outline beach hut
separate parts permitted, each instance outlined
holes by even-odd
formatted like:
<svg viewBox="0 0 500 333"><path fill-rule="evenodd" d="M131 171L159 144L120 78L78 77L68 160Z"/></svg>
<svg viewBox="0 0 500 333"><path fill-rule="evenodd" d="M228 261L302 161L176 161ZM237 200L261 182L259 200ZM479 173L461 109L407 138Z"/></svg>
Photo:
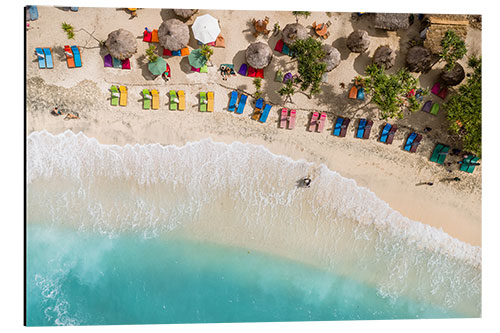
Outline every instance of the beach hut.
<svg viewBox="0 0 500 333"><path fill-rule="evenodd" d="M365 52L368 48L370 44L370 40L367 32L363 30L354 30L348 37L346 41L347 46L351 52L357 53L361 53Z"/></svg>
<svg viewBox="0 0 500 333"><path fill-rule="evenodd" d="M135 36L129 31L123 29L119 29L114 31L109 34L107 40L105 41L105 45L109 52L111 56L117 59L122 60L128 59L132 56L137 52L137 42Z"/></svg>
<svg viewBox="0 0 500 333"><path fill-rule="evenodd" d="M182 18L186 20L190 18L192 16L197 12L198 12L198 9L173 9L174 14L177 16Z"/></svg>
<svg viewBox="0 0 500 333"><path fill-rule="evenodd" d="M409 28L410 24L409 18L409 14L387 13L374 13L374 27L377 28L392 31L401 30L405 30Z"/></svg>
<svg viewBox="0 0 500 333"><path fill-rule="evenodd" d="M450 86L455 86L462 82L465 77L465 72L463 66L458 63L456 63L452 70L448 71L444 68L440 76L441 80L445 85Z"/></svg>
<svg viewBox="0 0 500 333"><path fill-rule="evenodd" d="M373 58L373 63L380 67L382 67L386 69L392 68L394 66L396 57L395 53L390 47L386 45L383 45L378 47L374 53Z"/></svg>
<svg viewBox="0 0 500 333"><path fill-rule="evenodd" d="M217 19L208 14L206 14L196 18L192 26L192 29L194 37L197 40L201 43L204 44L215 42L221 31L219 24Z"/></svg>
<svg viewBox="0 0 500 333"><path fill-rule="evenodd" d="M447 30L453 30L461 39L466 40L469 22L466 15L457 15L434 14L424 16L424 21L427 25L427 30L424 42L424 46L434 54L438 54L442 51L441 42Z"/></svg>
<svg viewBox="0 0 500 333"><path fill-rule="evenodd" d="M283 30L282 33L282 38L283 42L289 46L295 42L296 40L300 40L305 39L308 37L308 33L305 27L298 23L293 23L291 24L287 24Z"/></svg>
<svg viewBox="0 0 500 333"><path fill-rule="evenodd" d="M429 71L432 65L433 60L432 59L432 55L430 51L426 48L421 46L412 46L408 51L406 58L407 67L409 71L414 72L420 72L424 73Z"/></svg>
<svg viewBox="0 0 500 333"><path fill-rule="evenodd" d="M340 63L341 59L341 55L339 51L334 47L331 45L326 44L322 46L322 47L326 54L322 61L326 63L326 71L328 72L332 70L337 67Z"/></svg>
<svg viewBox="0 0 500 333"><path fill-rule="evenodd" d="M181 49L185 47L189 42L190 35L188 26L180 20L174 18L165 21L161 24L158 30L158 37L160 45L167 49L172 51L176 51Z"/></svg>
<svg viewBox="0 0 500 333"><path fill-rule="evenodd" d="M246 50L245 55L247 63L252 67L256 69L261 69L267 67L270 63L272 59L273 55L272 49L270 48L268 44L261 42L257 42L250 44Z"/></svg>

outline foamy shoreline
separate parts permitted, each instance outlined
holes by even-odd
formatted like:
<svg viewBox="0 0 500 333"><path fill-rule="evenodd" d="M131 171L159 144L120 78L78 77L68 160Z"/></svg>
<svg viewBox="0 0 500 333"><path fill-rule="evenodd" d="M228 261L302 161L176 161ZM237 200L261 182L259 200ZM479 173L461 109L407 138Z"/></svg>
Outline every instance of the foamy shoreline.
<svg viewBox="0 0 500 333"><path fill-rule="evenodd" d="M64 21L94 33L96 37L103 39L114 29L124 27L139 36L145 26L156 29L163 19L158 10L146 9L139 11L139 17L133 20L124 12L103 8L98 9L82 8L76 14L49 7L39 7L40 19L31 23L32 27L27 34L27 134L44 129L55 135L69 129L76 133L80 131L104 144L144 144L153 143L181 145L206 138L225 143L240 141L264 146L274 153L325 165L331 169L369 189L406 217L441 229L452 236L473 245L481 245L481 167L472 175L456 171L449 173L442 167L428 161L435 141L446 140L446 132L436 119L428 120L425 114L413 114L403 121L392 146L384 145L376 141L382 121L376 121L370 140L358 140L352 137L356 118L375 116L369 106L349 103L337 83L347 83L357 74L352 65L360 60L353 54L343 54L341 65L328 75L331 83L321 101L308 99L300 94L293 98L298 114L297 128L292 131L278 129L277 124L279 105L273 107L267 124L257 123L248 117L253 104L248 103L243 115L239 116L226 111L229 91L236 87L253 94L251 79L239 76L222 81L214 66L206 77L182 71L179 57L168 58L174 76L168 85L159 79L153 80L143 73L143 64L136 61L148 45L138 40L139 52L134 58L131 72L103 68L99 49L84 48L82 54L84 65L82 69L69 70L62 59L55 56L55 69L40 71L32 55L35 46L61 47L67 44L95 46L96 42L84 32L77 32L74 41L68 41L59 24ZM241 19L230 21L231 14L220 11L199 11L212 13L221 20L222 32L226 39L227 49L214 49L213 64L241 61L241 53L254 38L246 39L246 19L263 16L262 12L242 12ZM313 13L312 17L301 23L307 25L314 21L332 20L332 31L337 32L326 42L331 43L352 31L349 12L328 17L323 13ZM431 122L434 129L432 135L426 136L417 154L409 154L401 149L402 141L412 128L420 131ZM139 93L143 87L158 87L160 91L161 107L159 111L142 111ZM311 109L330 111L325 133L310 133L305 129ZM127 107L109 107L109 85L118 83L129 86L129 102ZM334 115L347 113L353 120L346 138L340 139L332 136L330 130ZM183 112L168 111L168 89L182 89L186 91L188 108ZM213 114L197 112L197 95L200 91L215 91L216 109ZM67 121L50 115L49 111L55 105L79 112L83 119ZM378 45L388 43L398 45L400 41L397 35L381 36L374 34L369 51L371 55ZM265 13L283 26L296 19L288 12ZM276 91L273 64L265 73L264 90ZM452 176L463 178L460 183L445 183L438 180ZM414 185L429 180L436 182L432 187ZM433 77L421 77L421 84L431 84ZM270 93L271 102L278 104L280 97ZM289 60L276 54L275 62Z"/></svg>

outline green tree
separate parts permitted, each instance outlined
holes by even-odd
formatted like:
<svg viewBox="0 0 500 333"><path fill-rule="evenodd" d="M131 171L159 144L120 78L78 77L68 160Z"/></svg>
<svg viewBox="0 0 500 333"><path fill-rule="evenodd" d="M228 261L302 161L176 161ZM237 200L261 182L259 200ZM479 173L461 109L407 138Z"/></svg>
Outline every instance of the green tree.
<svg viewBox="0 0 500 333"><path fill-rule="evenodd" d="M482 101L481 97L482 87L482 62L481 58L471 57L468 62L468 65L473 71L467 81L458 88L458 93L451 96L448 101L442 106L447 113L447 118L450 122L450 131L458 135L462 140L464 149L481 156L482 134Z"/></svg>
<svg viewBox="0 0 500 333"><path fill-rule="evenodd" d="M286 102L288 99L291 103L292 102L291 95L292 97L295 92L295 89L293 85L293 79L291 79L286 82L286 84L277 92L281 95L279 96L285 96L285 98L284 102Z"/></svg>
<svg viewBox="0 0 500 333"><path fill-rule="evenodd" d="M372 64L365 69L368 76L364 80L366 92L371 95L371 102L377 105L381 113L381 119L396 118L403 118L403 111L407 109L413 112L417 111L420 107L420 103L416 98L414 94L410 94L411 91L416 92L418 80L414 77L405 69L401 69L395 74L390 75L386 74L384 69ZM427 94L427 91L423 91L423 95Z"/></svg>
<svg viewBox="0 0 500 333"><path fill-rule="evenodd" d="M294 11L292 12L296 19L297 24L298 23L300 15L307 19L311 14L311 12L309 11Z"/></svg>
<svg viewBox="0 0 500 333"><path fill-rule="evenodd" d="M255 94L255 98L260 98L262 95L261 87L262 79L260 78L254 78L253 83L255 87L256 91Z"/></svg>
<svg viewBox="0 0 500 333"><path fill-rule="evenodd" d="M322 77L326 70L326 64L323 60L326 54L322 47L321 42L311 37L301 40L296 40L290 47L291 55L293 59L297 60L298 64L298 71L301 83L299 88L303 91L310 89L308 97L311 98L312 96L321 93L321 87Z"/></svg>
<svg viewBox="0 0 500 333"><path fill-rule="evenodd" d="M208 45L203 45L201 49L201 54L208 60L206 61L210 61L210 59L214 52L212 48Z"/></svg>
<svg viewBox="0 0 500 333"><path fill-rule="evenodd" d="M74 29L71 25L64 22L62 24L62 29L66 32L68 39L73 39L74 37Z"/></svg>
<svg viewBox="0 0 500 333"><path fill-rule="evenodd" d="M147 50L146 48L146 55L149 62L153 62L157 60L158 56L158 55L155 54L156 46L152 45L151 44Z"/></svg>
<svg viewBox="0 0 500 333"><path fill-rule="evenodd" d="M467 51L465 43L453 30L447 30L441 42L442 50L439 56L442 60L446 62L445 68L448 72L454 68L456 62L464 57Z"/></svg>

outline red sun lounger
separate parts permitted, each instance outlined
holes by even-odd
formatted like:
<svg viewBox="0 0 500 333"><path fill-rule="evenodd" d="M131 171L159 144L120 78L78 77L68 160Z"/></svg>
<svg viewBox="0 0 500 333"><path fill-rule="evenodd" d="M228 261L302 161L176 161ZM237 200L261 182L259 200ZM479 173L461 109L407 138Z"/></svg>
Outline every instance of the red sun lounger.
<svg viewBox="0 0 500 333"><path fill-rule="evenodd" d="M387 136L386 143L387 144L392 144L395 133L397 131L398 127L397 125L393 125L389 131Z"/></svg>
<svg viewBox="0 0 500 333"><path fill-rule="evenodd" d="M320 118L318 122L317 132L321 133L323 131L326 121L327 117L325 112L323 112L320 114Z"/></svg>
<svg viewBox="0 0 500 333"><path fill-rule="evenodd" d="M296 111L297 110L294 109L290 110L290 118L288 126L288 129L294 129L295 125L296 117Z"/></svg>
<svg viewBox="0 0 500 333"><path fill-rule="evenodd" d="M422 135L418 133L416 137L411 144L410 152L416 152L417 149L421 141L422 137Z"/></svg>
<svg viewBox="0 0 500 333"><path fill-rule="evenodd" d="M373 121L371 120L367 120L364 131L362 139L369 139L370 134L372 126L373 126Z"/></svg>
<svg viewBox="0 0 500 333"><path fill-rule="evenodd" d="M347 129L350 122L350 118L344 118L344 120L341 126L340 137L345 137L346 135Z"/></svg>
<svg viewBox="0 0 500 333"><path fill-rule="evenodd" d="M314 111L311 117L308 130L311 132L315 131L315 130L317 126L317 121L319 117L319 113Z"/></svg>
<svg viewBox="0 0 500 333"><path fill-rule="evenodd" d="M281 114L280 123L279 127L282 128L286 128L288 115L288 109L286 108L282 108Z"/></svg>

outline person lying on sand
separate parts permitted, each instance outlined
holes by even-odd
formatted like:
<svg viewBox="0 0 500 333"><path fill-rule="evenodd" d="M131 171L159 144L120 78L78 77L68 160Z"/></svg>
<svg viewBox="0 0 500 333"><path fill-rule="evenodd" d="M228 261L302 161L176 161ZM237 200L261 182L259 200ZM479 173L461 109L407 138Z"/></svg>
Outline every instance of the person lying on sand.
<svg viewBox="0 0 500 333"><path fill-rule="evenodd" d="M54 108L51 112L52 115L57 116L62 115L62 112L57 108L59 107L54 107Z"/></svg>
<svg viewBox="0 0 500 333"><path fill-rule="evenodd" d="M69 111L64 119L64 120L75 119L79 119L79 114L76 112L72 113L70 112Z"/></svg>

